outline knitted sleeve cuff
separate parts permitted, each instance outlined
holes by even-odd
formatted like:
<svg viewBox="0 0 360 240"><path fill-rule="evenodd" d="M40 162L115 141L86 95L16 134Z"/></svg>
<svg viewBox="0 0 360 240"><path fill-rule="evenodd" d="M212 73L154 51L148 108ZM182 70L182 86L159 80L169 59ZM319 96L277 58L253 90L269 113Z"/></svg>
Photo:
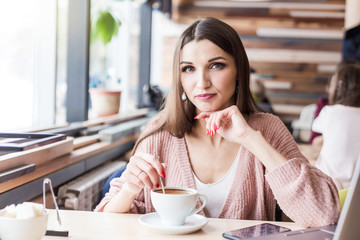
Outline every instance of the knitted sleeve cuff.
<svg viewBox="0 0 360 240"><path fill-rule="evenodd" d="M265 177L268 182L276 200L285 214L297 223L305 227L326 225L337 221L340 211L337 189L330 177L324 174L305 160L301 158L293 158L288 161L273 171L266 174Z"/></svg>
<svg viewBox="0 0 360 240"><path fill-rule="evenodd" d="M272 189L280 187L284 187L283 186L291 183L299 179L299 175L302 173L301 169L304 165L304 160L299 158L292 158L274 170L266 174L265 175L266 179L272 188Z"/></svg>

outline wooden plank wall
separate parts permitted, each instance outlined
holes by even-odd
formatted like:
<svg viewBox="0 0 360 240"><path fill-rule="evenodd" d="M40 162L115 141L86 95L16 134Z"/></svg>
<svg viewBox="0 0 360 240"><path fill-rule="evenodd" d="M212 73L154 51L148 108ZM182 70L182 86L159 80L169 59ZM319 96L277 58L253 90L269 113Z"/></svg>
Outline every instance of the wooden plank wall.
<svg viewBox="0 0 360 240"><path fill-rule="evenodd" d="M275 112L286 121L291 121L299 116L303 106L316 102L319 97L326 96L326 86L336 66L341 60L341 56L345 11L345 0L312 0L294 1L290 0L284 1L262 1L226 0L222 1L196 0L189 1L173 0L173 6L172 19L178 23L189 24L197 19L205 17L216 17L233 26L239 34L243 42L250 60L251 67L256 70L257 76L264 84L267 97L272 104Z"/></svg>

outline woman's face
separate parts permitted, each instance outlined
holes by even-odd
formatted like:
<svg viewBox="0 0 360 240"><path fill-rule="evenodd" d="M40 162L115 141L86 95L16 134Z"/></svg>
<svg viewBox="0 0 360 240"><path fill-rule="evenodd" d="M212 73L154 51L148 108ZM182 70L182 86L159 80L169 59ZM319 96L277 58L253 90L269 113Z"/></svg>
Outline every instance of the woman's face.
<svg viewBox="0 0 360 240"><path fill-rule="evenodd" d="M236 69L235 62L232 56L224 51L209 40L202 40L200 41L192 41L186 44L180 53L180 80L187 97L196 107L198 113L205 111L214 111L221 110L234 104L234 96L236 85Z"/></svg>

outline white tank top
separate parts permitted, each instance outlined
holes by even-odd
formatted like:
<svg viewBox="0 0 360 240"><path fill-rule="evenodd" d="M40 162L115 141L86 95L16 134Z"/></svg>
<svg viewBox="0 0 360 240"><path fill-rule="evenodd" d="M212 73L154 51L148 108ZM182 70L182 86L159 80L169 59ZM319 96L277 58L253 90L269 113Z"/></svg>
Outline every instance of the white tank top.
<svg viewBox="0 0 360 240"><path fill-rule="evenodd" d="M233 182L236 172L236 167L239 160L242 147L240 149L232 165L228 171L225 176L215 183L207 184L202 183L196 176L194 172L192 171L195 181L196 187L199 193L206 195L208 199L207 205L204 209L205 214L213 218L217 218L219 213L223 206L227 197Z"/></svg>

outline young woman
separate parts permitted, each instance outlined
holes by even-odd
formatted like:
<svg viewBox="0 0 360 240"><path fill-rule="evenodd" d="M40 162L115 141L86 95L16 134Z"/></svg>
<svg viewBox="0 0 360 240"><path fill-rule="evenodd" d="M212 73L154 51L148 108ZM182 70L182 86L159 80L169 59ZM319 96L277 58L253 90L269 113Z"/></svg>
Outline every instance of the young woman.
<svg viewBox="0 0 360 240"><path fill-rule="evenodd" d="M314 120L312 128L313 130L322 134L322 147L318 158L316 162L316 166L331 177L339 190L349 187L353 174L357 160L360 154L360 66L360 62L345 62L340 64L337 70L333 76L329 88L329 104L322 109L318 117Z"/></svg>
<svg viewBox="0 0 360 240"><path fill-rule="evenodd" d="M325 225L337 221L340 210L337 190L331 179L316 168L312 167L300 152L290 133L278 117L259 111L250 92L249 85L250 67L244 48L235 30L225 23L213 18L197 21L184 31L178 42L174 57L174 81L162 111L150 122L134 147L134 154L131 158L126 170L121 177L112 181L110 190L95 210L100 211L142 213L154 212L150 197L150 189L159 187L159 176L164 177L166 186L180 186L194 188L208 196L208 203L202 214L208 217L256 220L274 220L276 201L287 216L303 226Z"/></svg>

